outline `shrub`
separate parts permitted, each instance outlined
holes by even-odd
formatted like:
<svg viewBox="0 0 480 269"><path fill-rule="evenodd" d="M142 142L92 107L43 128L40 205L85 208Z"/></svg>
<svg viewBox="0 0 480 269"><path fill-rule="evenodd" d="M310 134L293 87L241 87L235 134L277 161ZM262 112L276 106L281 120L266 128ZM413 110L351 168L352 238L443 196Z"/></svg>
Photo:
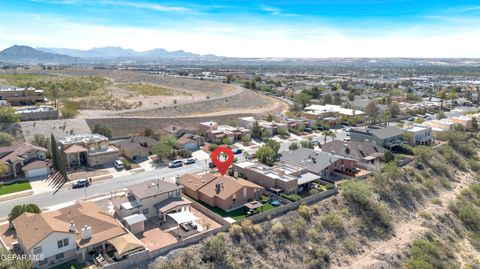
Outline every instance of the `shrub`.
<svg viewBox="0 0 480 269"><path fill-rule="evenodd" d="M309 220L311 218L313 211L311 208L306 205L300 205L298 209L298 213L305 219Z"/></svg>
<svg viewBox="0 0 480 269"><path fill-rule="evenodd" d="M237 241L241 239L242 233L242 227L240 225L236 224L232 224L229 229L229 233L231 237L237 240Z"/></svg>
<svg viewBox="0 0 480 269"><path fill-rule="evenodd" d="M188 150L184 149L182 149L178 151L177 154L183 158L188 158L192 157L192 152Z"/></svg>
<svg viewBox="0 0 480 269"><path fill-rule="evenodd" d="M212 151L213 151L219 146L215 144L210 144L209 146L209 150Z"/></svg>
<svg viewBox="0 0 480 269"><path fill-rule="evenodd" d="M339 214L335 213L330 213L328 214L322 218L321 222L322 226L329 230L338 232L344 230L344 226L342 217Z"/></svg>
<svg viewBox="0 0 480 269"><path fill-rule="evenodd" d="M215 268L238 268L238 264L234 258L231 254L225 242L225 238L224 238L223 234L217 234L211 239L205 243L201 250L202 254L202 260L212 262Z"/></svg>
<svg viewBox="0 0 480 269"><path fill-rule="evenodd" d="M322 246L317 245L313 245L315 246L310 247L309 255L308 256L307 261L311 268L327 268L330 263L330 261L329 250Z"/></svg>
<svg viewBox="0 0 480 269"><path fill-rule="evenodd" d="M79 113L79 106L77 102L71 101L64 101L63 104L62 108L60 110L61 113L63 118L72 118L78 115Z"/></svg>
<svg viewBox="0 0 480 269"><path fill-rule="evenodd" d="M471 170L475 172L480 172L480 165L479 161L471 159L468 161L468 165Z"/></svg>
<svg viewBox="0 0 480 269"><path fill-rule="evenodd" d="M131 164L127 159L123 159L122 162L126 170L130 170L132 167L131 168Z"/></svg>
<svg viewBox="0 0 480 269"><path fill-rule="evenodd" d="M112 131L104 124L97 124L99 123L95 124L93 130L92 128L92 133L94 133L102 135L110 139L112 138Z"/></svg>
<svg viewBox="0 0 480 269"><path fill-rule="evenodd" d="M14 140L14 137L9 134L4 132L0 132L0 146L7 146L11 145Z"/></svg>
<svg viewBox="0 0 480 269"><path fill-rule="evenodd" d="M433 239L416 239L413 243L410 253L411 258L406 263L404 267L408 269L429 268L458 268L458 264L454 261L452 252L448 248L438 241Z"/></svg>
<svg viewBox="0 0 480 269"><path fill-rule="evenodd" d="M299 148L297 147L299 147L297 143L293 143L289 145L289 150L295 150Z"/></svg>

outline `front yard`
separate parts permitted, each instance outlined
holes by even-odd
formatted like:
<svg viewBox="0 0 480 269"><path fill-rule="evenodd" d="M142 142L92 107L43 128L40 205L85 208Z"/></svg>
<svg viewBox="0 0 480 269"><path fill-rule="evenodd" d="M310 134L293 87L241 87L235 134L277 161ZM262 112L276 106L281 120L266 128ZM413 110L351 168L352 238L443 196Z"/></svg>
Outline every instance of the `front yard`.
<svg viewBox="0 0 480 269"><path fill-rule="evenodd" d="M4 195L22 191L29 190L31 189L31 186L29 181L17 181L19 182L15 182L6 184L1 184L0 187L0 195Z"/></svg>

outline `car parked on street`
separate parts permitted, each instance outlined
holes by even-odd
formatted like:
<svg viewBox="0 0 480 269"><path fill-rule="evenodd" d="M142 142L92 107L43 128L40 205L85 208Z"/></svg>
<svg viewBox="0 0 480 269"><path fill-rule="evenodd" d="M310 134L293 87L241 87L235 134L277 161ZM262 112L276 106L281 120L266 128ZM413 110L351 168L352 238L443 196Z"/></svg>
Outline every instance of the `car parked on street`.
<svg viewBox="0 0 480 269"><path fill-rule="evenodd" d="M187 158L189 159L185 159L183 163L186 165L191 164L193 164L197 161L193 158Z"/></svg>
<svg viewBox="0 0 480 269"><path fill-rule="evenodd" d="M233 149L232 152L234 155L241 154L242 154L243 150L242 152L242 149L240 149L236 148L238 149Z"/></svg>
<svg viewBox="0 0 480 269"><path fill-rule="evenodd" d="M181 160L175 160L171 162L168 165L169 168L175 168L183 166L183 161Z"/></svg>
<svg viewBox="0 0 480 269"><path fill-rule="evenodd" d="M72 187L73 189L80 188L88 187L90 184L89 180L85 178L86 179L82 179L75 181L72 185Z"/></svg>

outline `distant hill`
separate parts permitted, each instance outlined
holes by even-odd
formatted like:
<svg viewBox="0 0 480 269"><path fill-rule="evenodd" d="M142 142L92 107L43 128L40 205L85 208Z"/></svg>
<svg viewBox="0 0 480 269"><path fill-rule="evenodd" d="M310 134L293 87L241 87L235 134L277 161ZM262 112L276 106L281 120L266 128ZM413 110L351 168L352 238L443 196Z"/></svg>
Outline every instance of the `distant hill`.
<svg viewBox="0 0 480 269"><path fill-rule="evenodd" d="M0 52L0 61L15 63L20 63L35 64L39 63L46 64L69 64L77 62L77 58L71 56L53 53L38 50L28 46L15 45Z"/></svg>
<svg viewBox="0 0 480 269"><path fill-rule="evenodd" d="M108 46L106 47L94 48L87 50L70 49L62 48L45 48L41 47L37 48L38 50L50 53L63 54L74 57L78 57L88 59L98 59L131 58L183 58L200 57L201 55L183 51L184 50L172 51L168 51L164 49L160 48L142 52L138 52L131 49L124 49L120 47Z"/></svg>

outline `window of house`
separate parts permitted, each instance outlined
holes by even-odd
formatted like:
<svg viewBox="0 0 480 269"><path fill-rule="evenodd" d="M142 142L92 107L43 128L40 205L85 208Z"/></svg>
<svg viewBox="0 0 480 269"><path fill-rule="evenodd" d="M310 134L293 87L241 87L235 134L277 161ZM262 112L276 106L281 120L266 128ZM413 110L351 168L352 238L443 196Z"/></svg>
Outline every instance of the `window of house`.
<svg viewBox="0 0 480 269"><path fill-rule="evenodd" d="M236 194L233 194L233 196L232 203L235 204L236 202Z"/></svg>
<svg viewBox="0 0 480 269"><path fill-rule="evenodd" d="M64 246L68 246L69 244L69 240L70 239L67 238L63 239L63 244Z"/></svg>
<svg viewBox="0 0 480 269"><path fill-rule="evenodd" d="M58 248L62 248L63 246L63 240L58 240L57 243Z"/></svg>
<svg viewBox="0 0 480 269"><path fill-rule="evenodd" d="M173 198L173 192L169 192L168 194L168 198Z"/></svg>
<svg viewBox="0 0 480 269"><path fill-rule="evenodd" d="M33 249L34 256L35 255L37 255L42 253L42 247L40 246L36 247Z"/></svg>
<svg viewBox="0 0 480 269"><path fill-rule="evenodd" d="M147 208L143 209L143 214L145 214L143 215L148 214L149 210L150 209Z"/></svg>
<svg viewBox="0 0 480 269"><path fill-rule="evenodd" d="M59 253L55 255L55 259L57 260L65 258L64 257L64 253L62 252L63 253Z"/></svg>

